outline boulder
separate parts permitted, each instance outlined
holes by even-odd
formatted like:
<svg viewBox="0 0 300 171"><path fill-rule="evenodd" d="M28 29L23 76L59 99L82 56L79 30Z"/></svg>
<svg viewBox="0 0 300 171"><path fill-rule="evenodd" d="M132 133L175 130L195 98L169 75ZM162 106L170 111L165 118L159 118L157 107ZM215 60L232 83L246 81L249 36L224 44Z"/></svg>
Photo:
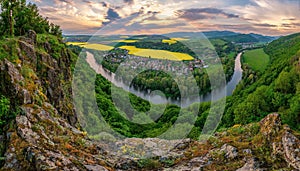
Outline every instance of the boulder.
<svg viewBox="0 0 300 171"><path fill-rule="evenodd" d="M35 31L33 30L29 30L28 32L28 36L27 34L28 38L30 38L32 41L34 46L37 42L37 35Z"/></svg>
<svg viewBox="0 0 300 171"><path fill-rule="evenodd" d="M256 160L258 159L252 158L248 160L247 160L246 164L241 168L236 170L237 171L262 171L265 170L260 168L260 163Z"/></svg>
<svg viewBox="0 0 300 171"><path fill-rule="evenodd" d="M237 148L234 147L230 145L226 144L225 144L221 147L220 151L225 153L225 157L230 159L234 159L238 156L238 152Z"/></svg>
<svg viewBox="0 0 300 171"><path fill-rule="evenodd" d="M283 151L284 157L287 163L293 167L298 170L300 170L300 140L292 134L289 132L285 132L282 138Z"/></svg>
<svg viewBox="0 0 300 171"><path fill-rule="evenodd" d="M4 95L13 99L12 101L13 105L22 104L29 104L33 101L31 95L28 90L24 89L21 85L24 84L24 78L14 64L9 61L5 59L4 60L0 62L0 87L0 91L5 93L4 94Z"/></svg>
<svg viewBox="0 0 300 171"><path fill-rule="evenodd" d="M109 171L107 169L102 166L98 165L85 165L86 169L89 171Z"/></svg>
<svg viewBox="0 0 300 171"><path fill-rule="evenodd" d="M282 123L279 114L275 113L269 115L262 120L260 122L260 131L268 141L270 141L274 138L276 137L282 126Z"/></svg>
<svg viewBox="0 0 300 171"><path fill-rule="evenodd" d="M29 60L29 62L35 66L36 66L37 62L37 55L36 55L34 46L24 41L20 40L19 39L19 44L21 51L25 54L25 58Z"/></svg>

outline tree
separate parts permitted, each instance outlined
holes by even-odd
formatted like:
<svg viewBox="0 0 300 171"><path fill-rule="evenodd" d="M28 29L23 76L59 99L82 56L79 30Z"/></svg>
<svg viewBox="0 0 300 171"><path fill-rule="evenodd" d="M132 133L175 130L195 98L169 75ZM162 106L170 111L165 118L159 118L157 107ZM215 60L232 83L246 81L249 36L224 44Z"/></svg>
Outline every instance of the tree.
<svg viewBox="0 0 300 171"><path fill-rule="evenodd" d="M275 89L280 92L284 93L288 93L293 92L294 89L293 84L293 80L290 73L289 73L285 71L284 71L282 72L281 72L279 76L275 81Z"/></svg>
<svg viewBox="0 0 300 171"><path fill-rule="evenodd" d="M39 14L38 7L34 4L30 3L26 4L26 0L0 0L1 11L0 18L0 34L4 35L17 36L21 36L25 34L30 30L34 30L36 33L40 34L49 33L54 35L60 37L62 36L62 32L59 26L53 24L49 24L48 19L43 17Z"/></svg>
<svg viewBox="0 0 300 171"><path fill-rule="evenodd" d="M282 115L283 119L283 121L291 126L292 128L297 129L299 130L300 128L300 124L299 126L300 120L300 94L298 94L290 100L290 108L286 114Z"/></svg>
<svg viewBox="0 0 300 171"><path fill-rule="evenodd" d="M14 36L14 32L15 18L15 13L17 12L18 8L21 4L25 4L26 3L25 0L1 0L0 2L2 13L1 12L1 17L2 31L4 31L6 35L9 30L9 34L11 36Z"/></svg>

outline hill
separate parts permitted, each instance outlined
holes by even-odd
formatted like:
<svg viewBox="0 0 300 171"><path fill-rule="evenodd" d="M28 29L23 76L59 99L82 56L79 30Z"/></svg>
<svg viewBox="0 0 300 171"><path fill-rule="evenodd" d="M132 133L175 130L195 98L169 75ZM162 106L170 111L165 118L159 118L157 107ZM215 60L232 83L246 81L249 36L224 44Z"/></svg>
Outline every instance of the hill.
<svg viewBox="0 0 300 171"><path fill-rule="evenodd" d="M208 31L206 32L177 32L165 34L164 35L168 37L191 37L189 38L195 37L199 37L199 35L203 34L208 38L217 38L230 36L234 36L240 34L238 33L237 33L229 31Z"/></svg>
<svg viewBox="0 0 300 171"><path fill-rule="evenodd" d="M224 120L229 119L228 122L235 120L236 123L247 123L259 120L271 112L278 111L283 119L284 123L287 123L295 129L299 129L300 114L299 113L300 105L299 97L300 89L299 85L300 79L300 66L299 62L300 54L299 50L300 48L300 33L284 37L283 37L269 44L264 50L270 57L271 61L266 70L261 74L256 74L244 64L244 72L243 79L237 88L232 97L228 99L230 106L226 114Z"/></svg>
<svg viewBox="0 0 300 171"><path fill-rule="evenodd" d="M248 34L244 34L227 31L209 31L205 32L177 32L173 33L165 34L165 36L170 37L180 37L195 38L201 36L203 33L207 38L212 39L219 38L228 41L238 43L265 43L270 42L277 39L279 37L266 36L252 33Z"/></svg>

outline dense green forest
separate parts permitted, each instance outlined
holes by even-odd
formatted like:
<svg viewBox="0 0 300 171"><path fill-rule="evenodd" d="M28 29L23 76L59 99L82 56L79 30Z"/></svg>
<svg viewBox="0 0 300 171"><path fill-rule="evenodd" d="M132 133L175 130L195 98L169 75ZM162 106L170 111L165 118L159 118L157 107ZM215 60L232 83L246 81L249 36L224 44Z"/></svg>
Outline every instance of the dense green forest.
<svg viewBox="0 0 300 171"><path fill-rule="evenodd" d="M299 59L300 55L299 51L300 47L300 34L296 34L285 37L283 37L269 44L264 50L271 58L271 63L264 73L256 75L252 72L244 72L243 80L238 86L233 96L227 98L227 110L223 119L223 126L231 126L235 123L237 124L241 123L244 124L257 121L264 117L271 112L279 112L285 122L295 129L300 129L299 125L300 119L300 100L299 96L300 90L300 69Z"/></svg>

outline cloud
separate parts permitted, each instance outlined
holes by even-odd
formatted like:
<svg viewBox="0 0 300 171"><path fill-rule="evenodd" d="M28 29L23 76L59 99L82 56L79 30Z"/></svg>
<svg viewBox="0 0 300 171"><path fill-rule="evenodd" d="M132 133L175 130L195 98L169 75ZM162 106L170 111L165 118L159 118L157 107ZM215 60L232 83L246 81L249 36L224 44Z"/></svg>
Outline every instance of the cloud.
<svg viewBox="0 0 300 171"><path fill-rule="evenodd" d="M259 28L259 33L272 34L287 34L300 31L299 27L295 23L300 23L300 9L299 2L291 0L271 0L273 1L265 0L251 0L250 4L243 6L231 6L230 9L232 11L239 14L241 18L249 23L254 28Z"/></svg>
<svg viewBox="0 0 300 171"><path fill-rule="evenodd" d="M54 0L54 3L57 4L61 4L65 3L66 4L73 5L76 3L72 0Z"/></svg>
<svg viewBox="0 0 300 171"><path fill-rule="evenodd" d="M35 0L29 0L29 2L39 2L40 13L45 17L49 17L50 21L62 26L63 32L72 33L80 33L84 32L93 34L96 30L110 25L115 22L118 23L123 19L128 19L118 27L114 28L119 34L122 30L126 34L129 30L119 28L123 27L129 27L140 33L144 32L148 33L157 32L189 31L195 29L206 30L227 30L245 32L252 32L278 35L296 32L300 32L300 8L297 0L225 0L216 0L202 1L196 0L192 1L174 0L115 0L51 0L47 1ZM184 20L187 26L176 25L180 20Z"/></svg>
<svg viewBox="0 0 300 171"><path fill-rule="evenodd" d="M189 20L199 20L208 19L212 19L220 17L225 18L237 18L240 16L233 14L227 13L220 9L214 8L193 8L191 9L186 9L177 11L176 14L179 16L177 17L183 18Z"/></svg>
<svg viewBox="0 0 300 171"><path fill-rule="evenodd" d="M123 0L124 2L130 5L134 4L134 0Z"/></svg>
<svg viewBox="0 0 300 171"><path fill-rule="evenodd" d="M120 16L114 9L110 8L109 8L107 12L105 20L106 18L107 21L102 23L105 25L108 24L116 20L122 18Z"/></svg>

